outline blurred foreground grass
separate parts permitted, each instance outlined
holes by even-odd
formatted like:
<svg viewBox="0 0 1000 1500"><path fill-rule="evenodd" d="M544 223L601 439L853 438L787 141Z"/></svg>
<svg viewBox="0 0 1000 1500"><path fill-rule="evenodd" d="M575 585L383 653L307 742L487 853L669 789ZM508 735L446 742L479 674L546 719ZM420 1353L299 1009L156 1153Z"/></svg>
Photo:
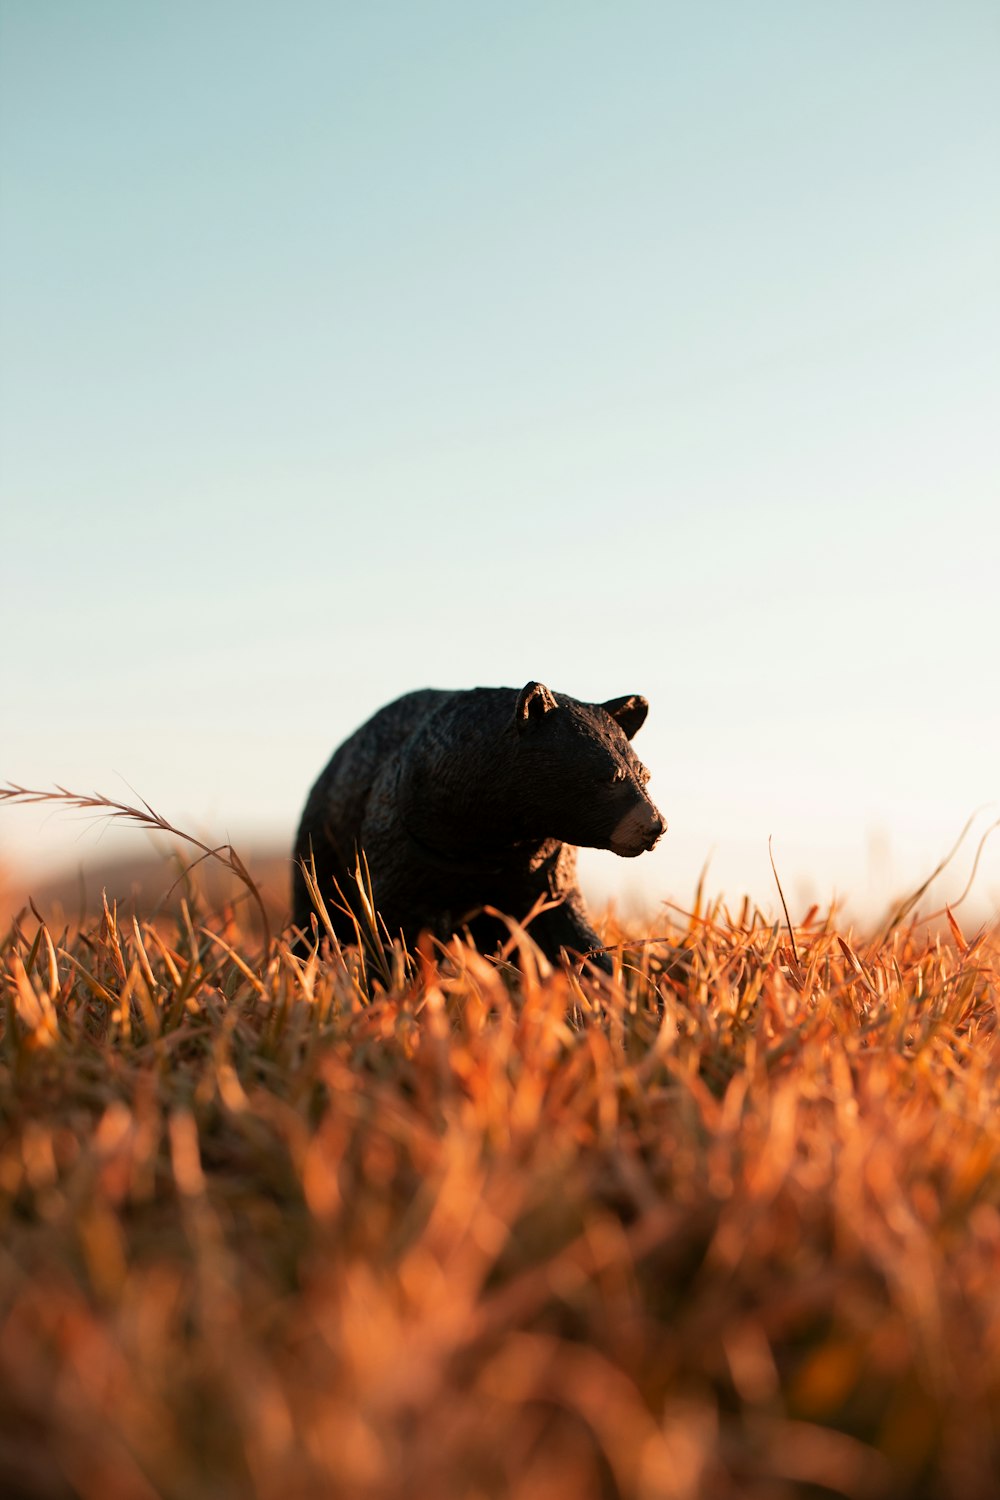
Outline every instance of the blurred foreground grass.
<svg viewBox="0 0 1000 1500"><path fill-rule="evenodd" d="M726 1500L732 1496L985 1497L1000 1493L1000 1168L997 932L903 926L867 941L814 914L795 934L721 907L658 924L652 943L624 933L614 981L590 980L527 960L522 974L458 944L376 972L357 949L300 962L282 939L264 942L246 907L199 908L193 888L171 916L120 922L113 906L79 932L51 932L34 916L14 925L2 946L4 1010L0 1070L0 1494L50 1500L319 1500Z"/></svg>

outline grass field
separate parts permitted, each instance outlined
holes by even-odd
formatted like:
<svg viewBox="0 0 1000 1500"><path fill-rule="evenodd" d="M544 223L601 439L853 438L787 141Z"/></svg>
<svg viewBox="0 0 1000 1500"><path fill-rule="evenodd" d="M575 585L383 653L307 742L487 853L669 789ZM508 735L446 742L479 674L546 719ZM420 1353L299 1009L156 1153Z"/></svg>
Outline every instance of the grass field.
<svg viewBox="0 0 1000 1500"><path fill-rule="evenodd" d="M551 970L524 948L523 972L460 945L385 958L369 944L299 961L280 936L264 937L248 903L205 909L192 883L166 914L138 921L109 907L81 930L55 931L27 912L3 940L4 1012L0 1064L0 1495L45 1500L324 1500L727 1500L731 1497L990 1497L1000 1493L1000 934L904 918L866 937L814 911L792 933L750 909L666 913L650 935L607 930L618 951L613 981Z"/></svg>

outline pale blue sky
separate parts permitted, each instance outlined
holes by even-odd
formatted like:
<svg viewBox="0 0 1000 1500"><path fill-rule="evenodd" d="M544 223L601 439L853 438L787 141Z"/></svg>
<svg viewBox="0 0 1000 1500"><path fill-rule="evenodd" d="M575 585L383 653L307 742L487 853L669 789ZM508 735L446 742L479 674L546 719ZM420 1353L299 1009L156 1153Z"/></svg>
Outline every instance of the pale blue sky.
<svg viewBox="0 0 1000 1500"><path fill-rule="evenodd" d="M7 646L0 777L128 795L127 782L166 814L215 836L290 838L307 787L336 742L381 703L412 686L544 681L584 698L642 690L653 706L639 742L671 833L644 861L587 860L591 889L686 898L710 849L713 885L773 902L767 835L795 892L849 891L861 902L921 878L975 806L1000 799L997 566L1000 505L1000 12L992 0L509 5L0 0L0 499L5 547L1 609ZM69 820L0 810L0 858L49 864L88 858L98 837ZM1000 901L1000 854L989 854L982 888Z"/></svg>

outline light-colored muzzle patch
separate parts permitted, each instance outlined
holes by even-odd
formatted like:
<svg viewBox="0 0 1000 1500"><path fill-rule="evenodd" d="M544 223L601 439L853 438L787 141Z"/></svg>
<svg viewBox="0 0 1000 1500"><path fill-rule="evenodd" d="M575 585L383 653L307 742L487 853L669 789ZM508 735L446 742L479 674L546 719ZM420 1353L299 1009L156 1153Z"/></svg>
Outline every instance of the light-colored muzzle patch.
<svg viewBox="0 0 1000 1500"><path fill-rule="evenodd" d="M612 851L623 857L635 857L651 849L666 828L666 823L652 803L644 799L627 813L616 826L611 835L609 843Z"/></svg>

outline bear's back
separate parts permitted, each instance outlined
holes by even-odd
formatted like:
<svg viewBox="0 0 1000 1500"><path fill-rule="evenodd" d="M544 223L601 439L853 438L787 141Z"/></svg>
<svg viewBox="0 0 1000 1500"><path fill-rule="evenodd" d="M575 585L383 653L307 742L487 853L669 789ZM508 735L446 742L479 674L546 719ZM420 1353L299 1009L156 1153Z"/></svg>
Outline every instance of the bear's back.
<svg viewBox="0 0 1000 1500"><path fill-rule="evenodd" d="M307 922L310 905L298 862L314 858L322 889L329 892L331 875L342 887L353 872L365 814L373 784L386 763L396 755L427 718L455 694L447 690L423 689L406 694L379 710L339 746L311 789L300 823L295 846L295 921Z"/></svg>

